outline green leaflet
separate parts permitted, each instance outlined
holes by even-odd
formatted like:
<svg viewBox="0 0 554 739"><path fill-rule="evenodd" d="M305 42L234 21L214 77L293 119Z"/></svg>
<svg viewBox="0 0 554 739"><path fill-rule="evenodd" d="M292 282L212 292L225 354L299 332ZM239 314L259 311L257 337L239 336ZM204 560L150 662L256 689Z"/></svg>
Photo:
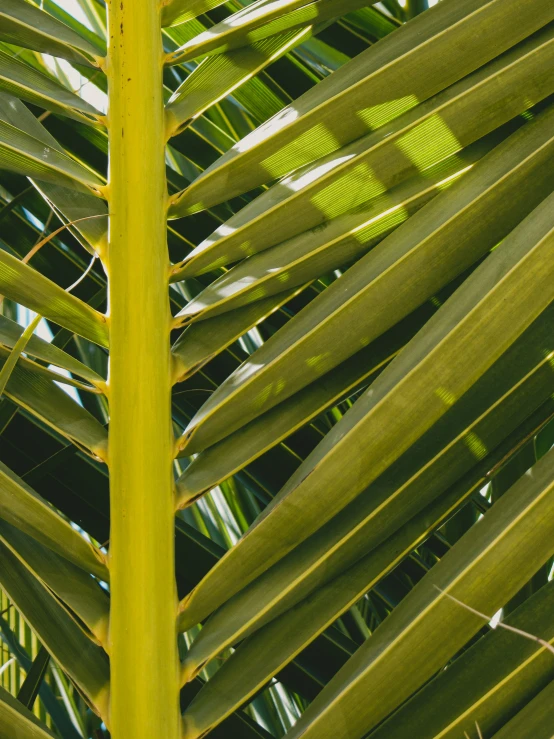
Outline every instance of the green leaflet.
<svg viewBox="0 0 554 739"><path fill-rule="evenodd" d="M434 197L466 172L493 146L493 142L487 139L438 165L421 175L417 175L357 209L354 213L343 215L244 260L209 285L177 314L176 319L181 322L209 318L302 284L350 263L364 254Z"/></svg>
<svg viewBox="0 0 554 739"><path fill-rule="evenodd" d="M96 0L77 0L91 26L94 28L94 32L101 37L105 37L106 27L106 14L103 8L97 5ZM53 0L49 0L51 3Z"/></svg>
<svg viewBox="0 0 554 739"><path fill-rule="evenodd" d="M26 707L31 708L35 701L50 661L50 655L44 647L40 647L36 657L34 659L25 680L18 693L17 697Z"/></svg>
<svg viewBox="0 0 554 739"><path fill-rule="evenodd" d="M205 364L244 334L278 309L289 300L303 290L304 285L294 290L290 290L260 301L246 307L237 309L229 314L209 320L199 325L192 325L186 328L172 347L172 352L176 382L183 381L201 369Z"/></svg>
<svg viewBox="0 0 554 739"><path fill-rule="evenodd" d="M189 114L193 115L198 106L203 107L209 99L229 88L233 98L221 102L221 106L236 109L236 103L247 111L252 120L262 122L279 112L287 98L281 91L277 93L271 84L273 75L271 70L253 77L249 76L258 63L270 60L269 53L276 55L281 44L289 38L295 39L294 48L300 56L316 45L320 51L318 58L321 64L335 69L350 58L322 42L310 38L313 33L318 33L329 25L331 21L313 27L309 26L280 34L236 51L216 56L203 61L201 72L193 71L195 77L181 87L181 93L187 91L187 97L179 100L175 111L186 127ZM358 13L363 13L359 25L361 33L377 41L398 26L380 11L370 6L363 11L356 11L348 15L349 20ZM197 20L166 30L166 35L179 46L206 30L206 25ZM168 110L168 127L170 134L176 130L177 120ZM311 71L295 63L298 79L311 75ZM222 151L227 150L235 142L229 142ZM293 57L289 56L287 64L293 62ZM237 3L232 8L241 7ZM233 85L232 92L228 85Z"/></svg>
<svg viewBox="0 0 554 739"><path fill-rule="evenodd" d="M69 396L50 379L35 371L27 369L23 364L18 364L14 368L6 387L5 394L11 399L90 454L101 460L105 460L107 451L107 432L96 418ZM5 360L0 355L0 363Z"/></svg>
<svg viewBox="0 0 554 739"><path fill-rule="evenodd" d="M13 350L8 350L4 346L0 346L0 365L7 375L2 379L7 380L12 374L14 368L9 365L19 363L20 367L28 371L62 384L74 387L86 392L100 393L92 386L71 377L66 377L55 370L44 366L34 361L28 357L16 357ZM99 385L99 388L105 389L105 383ZM10 362L7 368L6 362ZM2 386L2 393L4 389Z"/></svg>
<svg viewBox="0 0 554 739"><path fill-rule="evenodd" d="M511 739L516 736L520 739L551 739L552 729L554 722L554 679L545 688L493 737L493 739Z"/></svg>
<svg viewBox="0 0 554 739"><path fill-rule="evenodd" d="M289 31L253 44L249 47L204 59L171 96L166 106L166 113L168 129L173 135L199 116L212 105L218 102L281 56L309 37L313 31L311 26L304 29Z"/></svg>
<svg viewBox="0 0 554 739"><path fill-rule="evenodd" d="M339 512L394 462L447 412L518 338L554 298L554 196L550 196L518 226L510 235L463 284L316 447L239 542L217 564L183 604L184 619L196 623L267 569Z"/></svg>
<svg viewBox="0 0 554 739"><path fill-rule="evenodd" d="M76 0L86 16L94 30L92 30L86 25L79 21L74 14L65 10L54 0L41 0L41 7L58 20L73 30L78 35L100 51L103 56L106 52L106 10L98 5L97 0Z"/></svg>
<svg viewBox="0 0 554 739"><path fill-rule="evenodd" d="M95 252L99 255L105 255L107 247L107 206L105 202L87 193L49 182L33 182L35 187L52 207L70 221L95 216L89 220L80 221L68 228L91 254ZM96 216L106 216L101 218Z"/></svg>
<svg viewBox="0 0 554 739"><path fill-rule="evenodd" d="M498 627L465 652L428 684L371 735L371 739L418 737L440 737L446 739L457 739L467 731L471 736L475 729L476 720L484 736L492 736L517 709L530 701L554 676L554 660L546 648L519 635ZM552 616L554 608L554 582L544 586L506 619L505 623L554 643L554 628ZM511 737L520 737L522 733L514 732Z"/></svg>
<svg viewBox="0 0 554 739"><path fill-rule="evenodd" d="M320 23L343 15L364 6L367 0L315 0L311 3L304 0L258 0L235 13L189 41L168 56L167 63L171 64L182 63L206 54L220 53L252 44L287 30L316 22Z"/></svg>
<svg viewBox="0 0 554 739"><path fill-rule="evenodd" d="M384 718L446 663L483 625L483 620L448 598L447 594L484 613L493 613L515 594L518 590L554 552L554 513L552 505L554 490L554 452L550 452L533 467L532 473L521 478L470 531L466 533L410 593L327 685L302 716L290 734L291 739L324 739L341 735L345 728L344 716L348 715L348 738L358 739Z"/></svg>
<svg viewBox="0 0 554 739"><path fill-rule="evenodd" d="M29 340L33 335L35 331L42 319L42 315L36 314L16 342L12 350L7 352L5 360L0 372L0 398L4 393L5 389L14 368L21 357ZM31 367L35 367L34 363L30 364Z"/></svg>
<svg viewBox="0 0 554 739"><path fill-rule="evenodd" d="M104 580L108 580L109 576L104 555L89 543L44 500L21 479L0 462L0 512L3 519L57 554L84 570Z"/></svg>
<svg viewBox="0 0 554 739"><path fill-rule="evenodd" d="M162 0L161 4L162 8L162 26L176 25L195 18L223 4L225 0Z"/></svg>
<svg viewBox="0 0 554 739"><path fill-rule="evenodd" d="M546 71L554 61L554 23L534 36L447 89L364 137L282 180L246 206L191 252L180 266L182 276L198 274L252 255L310 228L319 226L378 197L408 177L416 175L426 176L430 167L452 156L516 116L554 91L554 81Z"/></svg>
<svg viewBox="0 0 554 739"><path fill-rule="evenodd" d="M554 107L500 144L446 191L437 196L359 261L259 349L218 388L193 418L180 443L187 453L200 451L293 394L375 339L484 255L514 228L554 187L554 173L550 162L554 151Z"/></svg>
<svg viewBox="0 0 554 739"><path fill-rule="evenodd" d="M26 620L53 658L70 677L86 697L96 712L106 721L108 711L109 671L108 659L102 648L93 643L82 629L57 600L27 569L11 551L0 541L0 553L3 565L0 574L0 585L24 616Z"/></svg>
<svg viewBox="0 0 554 739"><path fill-rule="evenodd" d="M174 203L170 214L177 216L203 209L279 177L332 152L384 124L470 73L554 19L554 8L548 0L443 0L439 4L369 48L243 139L202 174Z"/></svg>
<svg viewBox="0 0 554 739"><path fill-rule="evenodd" d="M0 88L10 94L44 108L87 123L96 123L101 114L92 106L84 100L51 78L19 60L0 51Z"/></svg>
<svg viewBox="0 0 554 739"><path fill-rule="evenodd" d="M108 637L109 611L109 602L108 595L92 577L83 570L39 543L37 540L28 536L4 521L0 519L0 537L4 543L23 563L29 570L78 616L94 635L100 644L106 645Z"/></svg>
<svg viewBox="0 0 554 739"><path fill-rule="evenodd" d="M99 188L105 183L91 171L63 152L58 149L47 146L41 141L25 133L15 126L0 120L0 166L16 173L62 185L66 187L77 187L99 195Z"/></svg>
<svg viewBox="0 0 554 739"><path fill-rule="evenodd" d="M40 697L46 709L51 716L54 723L59 732L70 739L79 739L82 735L77 730L70 717L65 710L65 706L60 705L59 700L52 689L47 683L43 682L39 690ZM24 669L26 673L31 671L33 662L28 653L20 643L19 638L10 627L9 621L0 616L0 637L17 660L18 665ZM63 700L67 700L68 692L65 685L61 691Z"/></svg>
<svg viewBox="0 0 554 739"><path fill-rule="evenodd" d="M392 18L387 14L372 7L364 7L362 9L349 13L345 19L348 23L361 32L369 35L378 40L395 30L401 25L397 18Z"/></svg>
<svg viewBox="0 0 554 739"><path fill-rule="evenodd" d="M28 265L4 251L0 251L0 292L15 301L29 308L64 327L104 347L108 346L108 330L106 317L76 297L72 295Z"/></svg>
<svg viewBox="0 0 554 739"><path fill-rule="evenodd" d="M60 212L70 221L100 215L107 213L107 207L104 201L91 194L83 188L80 190L74 189L75 183L69 183L69 187L48 182L32 182L54 209ZM20 129L47 146L57 150L61 147L47 130L19 99L0 92L0 120ZM105 250L107 234L107 219L95 218L88 220L82 221L69 228L90 252L95 251L101 253Z"/></svg>
<svg viewBox="0 0 554 739"><path fill-rule="evenodd" d="M93 216L107 214L107 206L105 202L84 189L80 190L76 189L74 183L58 184L42 181L33 183L54 209L59 211L70 221ZM18 128L51 148L60 149L59 145L48 131L26 107L20 100L4 93L0 93L0 119ZM107 217L81 221L70 228L84 244L90 251L95 250L99 253L104 252L107 244Z"/></svg>
<svg viewBox="0 0 554 739"><path fill-rule="evenodd" d="M180 507L191 504L195 499L235 473L308 422L325 409L337 403L339 399L348 395L387 365L433 314L434 308L428 303L387 333L309 386L216 444L199 453L192 461L177 481L177 500ZM186 331L200 330L207 325L203 323L191 325ZM230 320L235 312L228 317L223 315L219 320Z"/></svg>
<svg viewBox="0 0 554 739"><path fill-rule="evenodd" d="M203 627L185 658L185 668L191 675L206 660L288 608L354 563L431 503L492 450L496 449L516 426L523 422L528 414L548 398L552 382L552 369L546 356L551 350L550 330L554 312L549 308L455 405L394 464L348 506L287 555L223 605Z"/></svg>
<svg viewBox="0 0 554 739"><path fill-rule="evenodd" d="M47 13L23 0L3 0L0 9L0 39L9 43L64 58L70 61L91 66L98 66L99 56L99 49L73 30Z"/></svg>
<svg viewBox="0 0 554 739"><path fill-rule="evenodd" d="M32 336L25 348L25 354L67 370L74 374L79 376L96 386L103 386L106 380L90 368L61 349L37 336ZM11 349L23 332L23 327L5 316L0 316L0 344ZM59 377L61 382L67 378Z"/></svg>
<svg viewBox="0 0 554 739"><path fill-rule="evenodd" d="M54 738L54 734L34 716L34 714L2 687L0 687L0 735L7 737L15 737L18 739L49 739Z"/></svg>
<svg viewBox="0 0 554 739"><path fill-rule="evenodd" d="M492 463L489 456L470 473L378 547L337 578L320 588L304 600L248 637L211 678L184 713L185 739L195 739L208 729L221 721L228 712L235 709L264 684L343 612L352 605L390 571L464 500L485 481L485 476ZM536 609L545 619L545 608L540 609L548 592L547 605L552 601L552 587L543 592ZM535 652L541 657L539 669L547 673L550 666L546 655L535 647ZM516 662L522 651L519 647L527 647L527 653L532 652L527 645L518 644L515 651L509 656ZM425 704L435 710L443 704L437 701ZM425 737L424 724L418 736Z"/></svg>

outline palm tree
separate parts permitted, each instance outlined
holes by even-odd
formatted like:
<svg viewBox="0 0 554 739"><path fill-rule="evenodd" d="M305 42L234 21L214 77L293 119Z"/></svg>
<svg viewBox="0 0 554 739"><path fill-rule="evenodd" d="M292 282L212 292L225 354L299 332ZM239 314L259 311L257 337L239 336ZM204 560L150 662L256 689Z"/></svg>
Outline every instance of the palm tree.
<svg viewBox="0 0 554 739"><path fill-rule="evenodd" d="M0 11L0 289L3 299L0 320L0 607L0 736L30 738L198 739L203 736L254 739L549 737L554 717L554 582L554 384L554 5L551 0L266 0L110 0L107 12L103 0L2 0Z"/></svg>

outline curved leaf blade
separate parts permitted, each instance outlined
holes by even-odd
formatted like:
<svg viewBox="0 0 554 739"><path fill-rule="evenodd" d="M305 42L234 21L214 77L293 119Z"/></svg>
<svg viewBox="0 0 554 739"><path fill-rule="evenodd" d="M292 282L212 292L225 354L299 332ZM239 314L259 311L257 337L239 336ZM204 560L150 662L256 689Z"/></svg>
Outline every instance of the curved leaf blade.
<svg viewBox="0 0 554 739"><path fill-rule="evenodd" d="M94 107L53 79L12 56L0 51L0 88L9 94L44 108L89 124L96 124L101 114Z"/></svg>
<svg viewBox="0 0 554 739"><path fill-rule="evenodd" d="M107 246L107 206L104 201L82 188L82 191L75 188L75 183L68 183L67 186L43 181L32 183L54 209L62 213L69 222L85 218L69 228L90 252L105 253ZM47 146L56 149L60 146L48 131L20 100L4 93L0 93L0 119L20 129ZM106 219L95 216L106 215Z"/></svg>
<svg viewBox="0 0 554 739"><path fill-rule="evenodd" d="M431 97L511 47L554 19L554 10L549 0L469 0L443 0L439 4L372 46L246 137L204 172L179 198L178 213L182 215L203 209L286 174L334 151L394 118L402 112Z"/></svg>
<svg viewBox="0 0 554 739"><path fill-rule="evenodd" d="M96 386L103 386L106 380L93 370L58 347L44 340L34 334L27 344L25 350L26 354L66 370L81 377ZM12 349L24 330L21 325L2 315L0 319L0 344L7 348Z"/></svg>
<svg viewBox="0 0 554 739"><path fill-rule="evenodd" d="M554 107L504 141L447 190L438 195L359 261L259 349L214 392L191 421L180 443L187 452L202 450L290 396L371 342L483 256L500 241L554 189L554 174L550 163L554 148Z"/></svg>
<svg viewBox="0 0 554 739"><path fill-rule="evenodd" d="M426 305L395 327L394 332L385 335L306 388L219 442L199 453L191 462L177 481L177 497L179 508L189 505L197 498L244 467L330 406L335 404L380 371L389 363L433 314L434 306ZM200 331L205 323L190 326L187 331L196 328Z"/></svg>
<svg viewBox="0 0 554 739"><path fill-rule="evenodd" d="M68 228L91 254L105 255L107 251L107 234L108 214L106 202L90 194L49 182L37 182L32 183L53 209L64 216L68 222L79 221Z"/></svg>
<svg viewBox="0 0 554 739"><path fill-rule="evenodd" d="M318 737L322 739L339 735L344 725L344 716L349 715L348 731L352 739L362 736L445 664L483 625L482 619L449 599L449 594L479 611L492 613L505 604L554 552L554 516L552 506L554 487L554 452L542 459L502 497L482 519L466 533L410 593L329 683L302 716L291 732L291 739Z"/></svg>
<svg viewBox="0 0 554 739"><path fill-rule="evenodd" d="M92 642L76 622L59 603L55 597L34 577L4 543L0 542L0 551L4 565L0 573L0 583L2 587L21 612L27 622L56 662L61 666L85 695L98 714L106 721L108 713L109 676L109 661L103 649Z"/></svg>
<svg viewBox="0 0 554 739"><path fill-rule="evenodd" d="M227 271L190 301L175 317L180 323L202 320L225 313L329 273L361 257L443 190L468 171L493 146L489 141L451 158L421 175L417 175L357 209L354 213L343 215L247 258Z"/></svg>
<svg viewBox="0 0 554 739"><path fill-rule="evenodd" d="M493 739L508 739L516 736L522 739L550 739L554 717L554 680L552 680L538 695L498 732L494 735Z"/></svg>
<svg viewBox="0 0 554 739"><path fill-rule="evenodd" d="M166 106L166 116L168 129L173 136L213 105L235 91L236 89L311 35L313 27L290 31L253 44L248 48L236 50L204 59L171 96Z"/></svg>
<svg viewBox="0 0 554 739"><path fill-rule="evenodd" d="M34 716L32 712L6 690L0 686L0 733L4 736L21 737L21 739L54 739L54 734Z"/></svg>
<svg viewBox="0 0 554 739"><path fill-rule="evenodd" d="M290 29L322 22L342 16L367 4L367 0L315 0L311 3L304 0L260 0L243 8L187 42L167 57L167 64L179 64L207 54L218 54L252 44Z"/></svg>
<svg viewBox="0 0 554 739"><path fill-rule="evenodd" d="M4 346L0 346L0 365L4 374L3 380L7 382L13 371L13 366L18 363L20 368L61 384L77 388L83 391L98 394L105 389L105 381L97 381L96 387L60 373L51 367L46 367L30 358L30 356L20 356L14 353L14 349L8 349ZM2 393L5 387L2 383Z"/></svg>
<svg viewBox="0 0 554 739"><path fill-rule="evenodd" d="M182 275L199 274L264 250L309 228L317 227L376 198L408 177L433 175L429 169L490 133L554 91L554 82L546 71L554 61L554 23L539 33L427 101L401 115L372 133L282 180L250 203L192 251L179 267Z"/></svg>
<svg viewBox="0 0 554 739"><path fill-rule="evenodd" d="M223 4L225 0L162 0L161 4L162 10L162 26L176 25L193 19Z"/></svg>
<svg viewBox="0 0 554 739"><path fill-rule="evenodd" d="M553 311L549 309L541 315L513 346L443 417L372 484L338 514L222 606L203 627L185 658L185 665L191 674L208 659L288 608L352 564L391 535L470 470L477 459L496 449L516 426L525 421L527 414L547 400L552 380L552 369L548 358L552 345L549 334Z"/></svg>
<svg viewBox="0 0 554 739"><path fill-rule="evenodd" d="M0 167L27 176L60 184L66 187L80 188L100 196L100 189L104 183L97 175L57 148L47 146L41 141L29 135L13 125L0 120Z"/></svg>
<svg viewBox="0 0 554 739"><path fill-rule="evenodd" d="M467 392L554 299L554 196L550 196L516 228L502 246L491 254L430 320L308 457L239 542L223 557L181 606L188 622L196 623L271 566L347 505L443 416L454 402Z"/></svg>
<svg viewBox="0 0 554 739"><path fill-rule="evenodd" d="M381 739L392 736L402 739L415 736L438 735L447 739L458 739L465 731L474 732L476 722L487 736L491 736L517 708L531 700L554 676L554 660L546 648L510 631L498 628L486 635L457 659L396 712L384 724L371 734L371 739ZM552 628L552 615L554 608L554 584L548 583L526 601L506 619L505 624L537 636L548 642L554 642L554 632ZM521 736L516 732L512 736Z"/></svg>
<svg viewBox="0 0 554 739"><path fill-rule="evenodd" d="M320 588L309 597L266 625L246 639L210 679L188 707L184 715L185 739L196 739L247 700L337 618L357 601L390 571L452 513L475 490L484 483L486 472L490 465L490 458L486 459L486 464L482 463L461 481L401 528L398 532L338 577ZM542 658L541 667L546 672L550 666L542 650L536 650ZM543 596L537 609L544 619ZM519 658L521 649L515 649L512 660ZM542 595L552 594L548 587ZM535 627L537 621L530 621L531 627ZM427 706L437 706L432 700ZM401 733L388 735L402 737ZM552 599L546 598L548 606ZM425 736L423 728L419 735ZM527 643L527 653L531 651Z"/></svg>
<svg viewBox="0 0 554 739"><path fill-rule="evenodd" d="M5 390L7 396L88 453L102 461L106 461L107 451L107 431L94 416L72 398L53 381L34 371L30 371L23 366L15 366Z"/></svg>
<svg viewBox="0 0 554 739"><path fill-rule="evenodd" d="M109 574L103 554L89 543L68 523L38 494L4 464L0 463L0 513L2 518L13 526L39 542L45 547L55 552L78 567L104 580L109 580Z"/></svg>
<svg viewBox="0 0 554 739"><path fill-rule="evenodd" d="M108 330L106 317L63 289L31 267L20 260L4 251L0 251L0 291L9 298L29 308L64 327L104 347L108 346Z"/></svg>
<svg viewBox="0 0 554 739"><path fill-rule="evenodd" d="M21 561L32 574L36 577L76 614L90 630L101 645L107 645L109 621L109 599L107 594L93 578L83 570L39 543L36 539L31 538L6 522L0 520L0 537L4 543Z"/></svg>
<svg viewBox="0 0 554 739"><path fill-rule="evenodd" d="M229 314L209 320L200 326L192 325L186 328L172 347L175 382L181 382L191 376L222 351L262 321L303 290L304 285L296 289L287 291L245 307L237 309Z"/></svg>
<svg viewBox="0 0 554 739"><path fill-rule="evenodd" d="M66 59L70 61L89 66L98 66L99 56L99 49L66 25L39 8L23 0L2 0L2 5L0 9L0 39L9 43L46 53Z"/></svg>

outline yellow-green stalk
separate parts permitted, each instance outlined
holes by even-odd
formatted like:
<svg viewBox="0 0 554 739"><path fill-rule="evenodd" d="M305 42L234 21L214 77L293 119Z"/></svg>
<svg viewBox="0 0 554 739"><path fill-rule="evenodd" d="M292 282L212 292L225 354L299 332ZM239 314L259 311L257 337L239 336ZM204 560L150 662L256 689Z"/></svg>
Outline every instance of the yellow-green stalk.
<svg viewBox="0 0 554 739"><path fill-rule="evenodd" d="M110 418L108 461L110 472L111 522L109 557L111 578L110 649L111 675L109 727L114 739L177 739L179 735L178 664L175 622L176 606L174 567L174 507L172 485L172 437L170 417L170 316L168 298L168 255L166 243L167 196L164 159L165 132L163 111L161 26L158 0L111 0L109 7L107 72L109 88L109 176L107 188L110 214L107 268L109 283L110 357L108 388Z"/></svg>

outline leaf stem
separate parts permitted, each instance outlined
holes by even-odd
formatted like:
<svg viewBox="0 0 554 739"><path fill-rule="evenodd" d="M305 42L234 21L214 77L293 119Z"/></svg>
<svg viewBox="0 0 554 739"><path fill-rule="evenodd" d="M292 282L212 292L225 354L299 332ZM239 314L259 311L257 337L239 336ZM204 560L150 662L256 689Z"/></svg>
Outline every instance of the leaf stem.
<svg viewBox="0 0 554 739"><path fill-rule="evenodd" d="M174 516L172 455L170 333L171 320L168 283L169 261L166 238L167 190L165 171L165 124L163 103L161 13L157 0L119 0L108 5L109 48L106 64L108 87L109 178L105 192L109 205L108 257L105 266L108 277L110 337L108 396L110 411L108 462L110 477L110 542L109 555L111 596L109 642L111 673L109 729L113 739L179 739L180 731L178 665L176 623L177 603L174 557Z"/></svg>

